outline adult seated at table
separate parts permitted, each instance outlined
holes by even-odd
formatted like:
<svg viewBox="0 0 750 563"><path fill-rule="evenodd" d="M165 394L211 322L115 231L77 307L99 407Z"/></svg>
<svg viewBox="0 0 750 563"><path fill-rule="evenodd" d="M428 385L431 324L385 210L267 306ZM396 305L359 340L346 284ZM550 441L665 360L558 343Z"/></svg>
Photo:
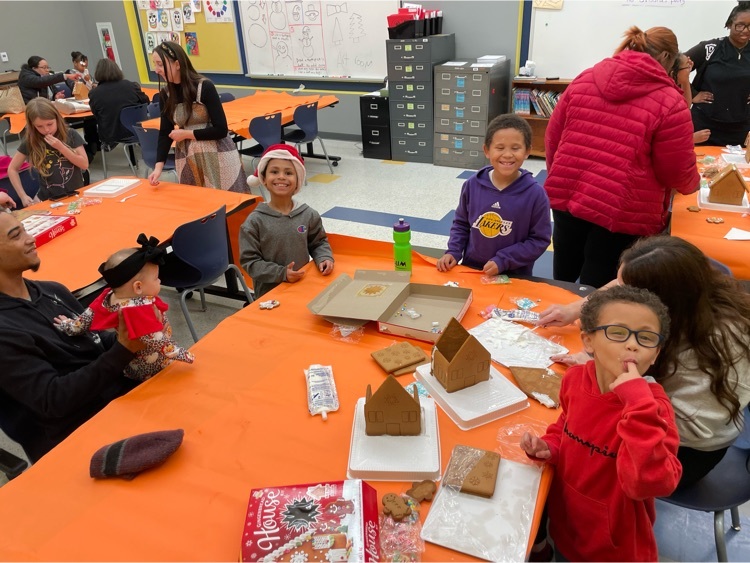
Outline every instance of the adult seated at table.
<svg viewBox="0 0 750 563"><path fill-rule="evenodd" d="M34 240L12 214L0 212L0 355L3 365L0 375L0 429L22 446L30 461L35 462L111 401L132 389L139 382L124 377L123 370L142 346L137 340L129 340L122 318L117 332L88 333L74 337L66 336L54 327L53 321L58 315L76 316L84 309L63 285L53 282L37 282L25 279L22 274L28 270L37 271L40 265Z"/></svg>
<svg viewBox="0 0 750 563"><path fill-rule="evenodd" d="M79 76L78 72L73 74L57 73L52 74L48 62L44 58L35 55L30 57L25 65L23 63L18 79L18 86L25 104L34 98L39 97L50 99L64 98L66 94L55 87L56 84L62 83L66 80L76 80Z"/></svg>

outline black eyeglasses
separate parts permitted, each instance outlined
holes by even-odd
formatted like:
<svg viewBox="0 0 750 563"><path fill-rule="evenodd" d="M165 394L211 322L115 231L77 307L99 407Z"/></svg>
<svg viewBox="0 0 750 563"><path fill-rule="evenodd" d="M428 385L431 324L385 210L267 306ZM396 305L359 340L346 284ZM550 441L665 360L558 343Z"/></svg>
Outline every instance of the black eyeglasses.
<svg viewBox="0 0 750 563"><path fill-rule="evenodd" d="M646 348L656 348L663 342L664 338L661 334L651 331L643 330L635 331L620 325L606 325L595 327L592 332L603 330L607 339L617 342L626 342L633 333L638 344Z"/></svg>
<svg viewBox="0 0 750 563"><path fill-rule="evenodd" d="M737 23L733 25L733 28L735 32L741 32L750 30L750 24L747 24Z"/></svg>

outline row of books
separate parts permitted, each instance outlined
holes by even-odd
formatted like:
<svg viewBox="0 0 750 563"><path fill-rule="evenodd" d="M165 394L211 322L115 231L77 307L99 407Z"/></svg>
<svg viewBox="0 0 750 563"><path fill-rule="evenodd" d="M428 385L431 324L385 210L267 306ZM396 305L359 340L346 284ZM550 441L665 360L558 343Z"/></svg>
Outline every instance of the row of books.
<svg viewBox="0 0 750 563"><path fill-rule="evenodd" d="M531 111L532 105L536 115L549 118L561 95L561 92L545 90L522 88L513 88L513 112L520 115L531 115Z"/></svg>

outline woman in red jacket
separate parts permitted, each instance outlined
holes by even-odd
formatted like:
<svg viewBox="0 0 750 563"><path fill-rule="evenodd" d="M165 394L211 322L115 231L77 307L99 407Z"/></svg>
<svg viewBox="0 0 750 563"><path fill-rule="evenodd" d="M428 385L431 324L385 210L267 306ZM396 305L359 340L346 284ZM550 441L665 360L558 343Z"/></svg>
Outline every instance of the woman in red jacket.
<svg viewBox="0 0 750 563"><path fill-rule="evenodd" d="M616 277L620 254L640 237L659 233L666 227L672 189L685 194L698 190L700 177L697 170L691 116L683 95L669 74L680 52L674 32L661 26L644 31L632 26L614 55L580 74L565 91L551 117L545 139L548 176L545 185L553 211L554 278L600 287Z"/></svg>

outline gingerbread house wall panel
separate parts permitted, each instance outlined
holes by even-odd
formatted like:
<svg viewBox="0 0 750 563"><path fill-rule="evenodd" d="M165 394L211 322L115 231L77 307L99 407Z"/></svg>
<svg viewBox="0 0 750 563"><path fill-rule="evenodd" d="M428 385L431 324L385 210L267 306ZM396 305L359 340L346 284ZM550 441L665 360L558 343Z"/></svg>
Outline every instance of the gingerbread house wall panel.
<svg viewBox="0 0 750 563"><path fill-rule="evenodd" d="M443 345L443 336L439 339L433 351L432 370L433 375L448 392L454 392L489 379L489 371L491 358L489 353L476 338L470 334L453 318L446 329L448 340L447 346ZM458 335L462 336L461 344L456 350L456 343ZM451 354L447 357L444 352Z"/></svg>
<svg viewBox="0 0 750 563"><path fill-rule="evenodd" d="M419 402L402 387L393 377L389 376L378 389L366 400L364 408L366 434L371 436L380 435L421 435L421 408Z"/></svg>

